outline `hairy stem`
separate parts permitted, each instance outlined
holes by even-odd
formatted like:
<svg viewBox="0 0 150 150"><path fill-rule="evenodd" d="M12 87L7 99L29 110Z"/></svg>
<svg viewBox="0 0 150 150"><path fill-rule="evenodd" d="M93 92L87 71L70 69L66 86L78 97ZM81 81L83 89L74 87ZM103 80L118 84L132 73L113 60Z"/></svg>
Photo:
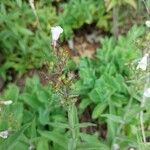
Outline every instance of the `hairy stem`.
<svg viewBox="0 0 150 150"><path fill-rule="evenodd" d="M143 0L143 2L145 6L146 10L148 14L149 15L150 15L150 11L146 4L145 0Z"/></svg>
<svg viewBox="0 0 150 150"><path fill-rule="evenodd" d="M113 9L113 33L116 39L118 38L118 6L115 6Z"/></svg>

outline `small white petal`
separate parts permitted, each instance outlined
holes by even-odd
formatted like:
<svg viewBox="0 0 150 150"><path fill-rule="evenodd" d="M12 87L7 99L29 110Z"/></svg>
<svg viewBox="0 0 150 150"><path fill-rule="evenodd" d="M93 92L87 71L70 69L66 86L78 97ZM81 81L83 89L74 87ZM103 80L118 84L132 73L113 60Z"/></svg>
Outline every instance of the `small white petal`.
<svg viewBox="0 0 150 150"><path fill-rule="evenodd" d="M129 148L129 150L136 150L133 148Z"/></svg>
<svg viewBox="0 0 150 150"><path fill-rule="evenodd" d="M4 130L6 131L1 131L0 133L0 137L4 138L5 140L7 138L9 133L8 130Z"/></svg>
<svg viewBox="0 0 150 150"><path fill-rule="evenodd" d="M146 89L144 92L144 96L146 97L150 97L150 88Z"/></svg>
<svg viewBox="0 0 150 150"><path fill-rule="evenodd" d="M144 72L147 68L148 62L148 58L149 54L147 53L146 53L141 60L138 65L136 69L142 69Z"/></svg>
<svg viewBox="0 0 150 150"><path fill-rule="evenodd" d="M148 20L145 22L146 26L150 28L150 21Z"/></svg>
<svg viewBox="0 0 150 150"><path fill-rule="evenodd" d="M119 148L120 148L118 144L114 143L116 144L113 144L113 150L119 150Z"/></svg>
<svg viewBox="0 0 150 150"><path fill-rule="evenodd" d="M8 100L6 101L0 101L1 104L5 105L9 105L13 103L12 100Z"/></svg>
<svg viewBox="0 0 150 150"><path fill-rule="evenodd" d="M57 41L58 40L60 35L63 31L63 29L59 26L55 26L57 27L52 27L51 29L52 37L52 41Z"/></svg>

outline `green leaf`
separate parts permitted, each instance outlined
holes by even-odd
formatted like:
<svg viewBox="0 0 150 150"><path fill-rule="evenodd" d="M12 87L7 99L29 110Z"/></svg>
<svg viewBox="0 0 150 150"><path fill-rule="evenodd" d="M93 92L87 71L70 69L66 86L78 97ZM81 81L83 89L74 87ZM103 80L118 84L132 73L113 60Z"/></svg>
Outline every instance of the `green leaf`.
<svg viewBox="0 0 150 150"><path fill-rule="evenodd" d="M41 135L46 138L57 144L62 147L62 148L67 149L68 142L67 141L67 137L66 139L65 135L59 133L54 131L50 132L51 131L38 131L40 134Z"/></svg>
<svg viewBox="0 0 150 150"><path fill-rule="evenodd" d="M49 144L48 140L42 137L38 140L40 141L37 143L37 150L49 150Z"/></svg>
<svg viewBox="0 0 150 150"><path fill-rule="evenodd" d="M48 123L49 121L49 117L50 113L48 109L41 108L40 107L38 111L39 113L39 118L38 119L42 125L44 125Z"/></svg>
<svg viewBox="0 0 150 150"><path fill-rule="evenodd" d="M131 6L136 9L137 7L136 1L134 0L125 0L125 2Z"/></svg>
<svg viewBox="0 0 150 150"><path fill-rule="evenodd" d="M39 102L36 96L32 95L31 95L28 93L23 93L20 98L24 100L25 104L26 103L34 109L38 111L42 106L43 106L41 102Z"/></svg>
<svg viewBox="0 0 150 150"><path fill-rule="evenodd" d="M31 128L30 133L30 137L33 138L37 137L37 131L36 127L37 129L36 125L37 126L36 122L36 118L34 118L31 123L31 127L30 130Z"/></svg>
<svg viewBox="0 0 150 150"><path fill-rule="evenodd" d="M101 102L101 100L100 89L96 88L94 88L89 94L90 99L95 103Z"/></svg>
<svg viewBox="0 0 150 150"><path fill-rule="evenodd" d="M19 89L16 85L12 84L11 84L7 87L9 88L5 91L4 96L4 98L7 100L13 100L11 101L16 102L18 99L19 93Z"/></svg>
<svg viewBox="0 0 150 150"><path fill-rule="evenodd" d="M29 146L29 145L26 144L26 143L18 141L13 147L11 150L28 150Z"/></svg>
<svg viewBox="0 0 150 150"><path fill-rule="evenodd" d="M74 128L75 125L78 124L79 120L78 122L78 118L77 110L76 106L73 104L69 106L68 113L69 124L70 128Z"/></svg>
<svg viewBox="0 0 150 150"><path fill-rule="evenodd" d="M138 115L144 108L139 107L139 105L135 104L133 106L132 104L132 109L129 110L131 111L127 112L129 113L123 112L127 114L125 119L125 123L130 123L134 121L132 120L136 120L138 117L137 118Z"/></svg>
<svg viewBox="0 0 150 150"><path fill-rule="evenodd" d="M83 142L84 141L86 143L99 143L98 137L96 135L92 135L85 133L81 133L80 131L80 134L79 134Z"/></svg>
<svg viewBox="0 0 150 150"><path fill-rule="evenodd" d="M10 112L13 116L13 118L16 122L16 128L19 128L21 126L23 118L23 104L21 103L15 103L17 104L12 104L10 108L9 107Z"/></svg>
<svg viewBox="0 0 150 150"><path fill-rule="evenodd" d="M22 0L16 0L17 5L21 8L22 6Z"/></svg>
<svg viewBox="0 0 150 150"><path fill-rule="evenodd" d="M76 148L77 139L70 138L68 142L68 150L75 150Z"/></svg>
<svg viewBox="0 0 150 150"><path fill-rule="evenodd" d="M117 130L116 132L117 129L117 126L115 122L112 120L108 119L107 122L107 138L109 143L111 143L116 135Z"/></svg>
<svg viewBox="0 0 150 150"><path fill-rule="evenodd" d="M68 111L68 115L69 127L71 130L73 138L73 140L75 140L73 143L73 146L77 147L75 145L77 144L74 144L78 142L74 139L76 139L78 138L79 131L79 128L75 128L75 125L79 124L78 113L77 114L77 109L75 105L76 104L73 104L69 106Z"/></svg>
<svg viewBox="0 0 150 150"><path fill-rule="evenodd" d="M12 150L17 143L20 139L23 133L29 126L29 124L24 125L20 130L19 130L15 133L11 135L9 135L11 136L7 138L9 139L7 139L1 144L0 145L0 149L3 150Z"/></svg>
<svg viewBox="0 0 150 150"><path fill-rule="evenodd" d="M16 25L16 27L17 27L19 32L24 35L30 36L33 35L32 31L31 31L28 29L21 26Z"/></svg>
<svg viewBox="0 0 150 150"><path fill-rule="evenodd" d="M31 78L27 78L25 86L25 91L31 93L33 93L37 91L39 87L40 83L39 77L36 75L35 75Z"/></svg>
<svg viewBox="0 0 150 150"><path fill-rule="evenodd" d="M106 4L107 6L107 11L109 11L118 4L117 3L117 2L113 0L108 0L108 3Z"/></svg>
<svg viewBox="0 0 150 150"><path fill-rule="evenodd" d="M82 112L83 111L87 108L87 106L91 104L92 102L90 99L86 98L85 98L81 100L79 107L79 110L80 108Z"/></svg>
<svg viewBox="0 0 150 150"><path fill-rule="evenodd" d="M95 126L97 125L92 123L86 122L84 123L80 123L75 125L75 128L85 128L91 126Z"/></svg>
<svg viewBox="0 0 150 150"><path fill-rule="evenodd" d="M122 123L123 125L124 121L122 118L122 117L116 115L110 114L104 114L100 116L105 117L108 119L113 121L114 122L118 123Z"/></svg>
<svg viewBox="0 0 150 150"><path fill-rule="evenodd" d="M92 118L95 119L96 119L101 116L101 115L107 107L108 104L104 103L99 103L94 109L92 113Z"/></svg>
<svg viewBox="0 0 150 150"><path fill-rule="evenodd" d="M77 149L80 150L110 150L110 148L106 145L102 143L98 142L100 143L82 143L78 145Z"/></svg>
<svg viewBox="0 0 150 150"><path fill-rule="evenodd" d="M48 122L50 123L46 123L49 124L51 126L59 128L68 129L69 129L69 125L65 123L61 123L53 122Z"/></svg>
<svg viewBox="0 0 150 150"><path fill-rule="evenodd" d="M44 91L40 91L36 93L38 98L40 102L46 103L50 102L50 95L46 92L43 90Z"/></svg>
<svg viewBox="0 0 150 150"><path fill-rule="evenodd" d="M87 149L92 150L109 150L109 147L107 145L109 144L106 144L102 141L99 140L97 136L84 133L80 133L80 136L83 142L79 144L78 143L78 148L82 150L82 149L85 150Z"/></svg>
<svg viewBox="0 0 150 150"><path fill-rule="evenodd" d="M95 73L94 70L93 70L90 68L81 68L79 74L81 79L83 79L83 83L84 85L89 87L93 86L94 81L95 77Z"/></svg>

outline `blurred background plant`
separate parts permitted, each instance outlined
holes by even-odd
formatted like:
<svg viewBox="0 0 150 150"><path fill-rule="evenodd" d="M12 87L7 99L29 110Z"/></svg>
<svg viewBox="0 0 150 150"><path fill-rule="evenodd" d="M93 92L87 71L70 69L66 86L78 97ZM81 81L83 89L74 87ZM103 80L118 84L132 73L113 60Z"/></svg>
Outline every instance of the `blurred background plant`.
<svg viewBox="0 0 150 150"><path fill-rule="evenodd" d="M0 31L1 29L0 36L0 44L1 54L0 59L1 57L1 62L0 73L3 78L9 78L6 76L6 72L11 69L20 73L24 73L27 69L30 69L34 67L39 68L43 65L45 60L47 59L51 59L51 57L49 45L50 41L49 36L49 26L54 23L57 19L56 15L55 8L52 7L50 3L45 4L46 3L41 1L37 4L38 10L38 14L41 26L39 27L36 21L36 19L31 9L29 4L25 1L19 0L13 1L5 0L0 2L1 3L0 16ZM43 8L44 4L46 6L43 10ZM51 13L48 13L50 9Z"/></svg>
<svg viewBox="0 0 150 150"><path fill-rule="evenodd" d="M119 27L125 29L124 24L127 16L131 11L129 7L123 5L129 4L136 9L137 4L133 1L121 1L109 0L111 1L98 0L94 1L90 0L69 0L68 2L62 1L48 1L50 0L42 1L35 1L34 3L38 18L39 18L40 25L38 24L35 16L30 6L28 1L16 0L17 1L2 0L0 4L1 5L0 14L0 25L1 53L0 51L1 64L0 73L3 78L8 79L8 76L5 76L8 70L12 70L16 71L20 73L24 73L28 69L35 68L40 68L44 63L46 59L52 59L51 51L49 47L49 28L55 24L58 24L62 26L64 30L64 35L65 39L69 39L73 36L74 30L79 28L86 24L96 24L97 28L99 28L104 31L111 32L112 21L110 20L115 19L113 15L110 10L117 7L121 10L127 7L129 11L122 12L117 18L119 18L115 21L113 21L113 28L117 28L113 30L118 30ZM115 27L116 22L118 25ZM119 24L122 24L121 27ZM113 32L119 32L115 31Z"/></svg>

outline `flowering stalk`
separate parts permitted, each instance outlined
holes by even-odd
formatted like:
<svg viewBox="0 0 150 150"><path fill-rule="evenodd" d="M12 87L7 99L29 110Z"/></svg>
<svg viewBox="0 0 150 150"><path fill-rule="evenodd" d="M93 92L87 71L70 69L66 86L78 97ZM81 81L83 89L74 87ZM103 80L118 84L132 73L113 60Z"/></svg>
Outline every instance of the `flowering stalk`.
<svg viewBox="0 0 150 150"><path fill-rule="evenodd" d="M63 32L63 30L60 26L56 26L51 28L52 40L52 45L54 52L55 55L57 59L56 65L55 63L54 68L54 76L55 80L52 84L54 88L58 95L60 95L61 99L61 105L66 106L67 106L68 119L68 123L70 128L70 137L71 135L68 145L68 149L72 150L76 150L77 146L77 141L78 131L76 127L74 126L78 123L76 106L75 105L76 99L76 95L73 95L71 87L72 85L73 80L75 77L74 73L73 72L69 72L67 75L63 73L64 71L65 66L69 57L68 52L64 50L59 49L57 45L57 42L61 33Z"/></svg>

